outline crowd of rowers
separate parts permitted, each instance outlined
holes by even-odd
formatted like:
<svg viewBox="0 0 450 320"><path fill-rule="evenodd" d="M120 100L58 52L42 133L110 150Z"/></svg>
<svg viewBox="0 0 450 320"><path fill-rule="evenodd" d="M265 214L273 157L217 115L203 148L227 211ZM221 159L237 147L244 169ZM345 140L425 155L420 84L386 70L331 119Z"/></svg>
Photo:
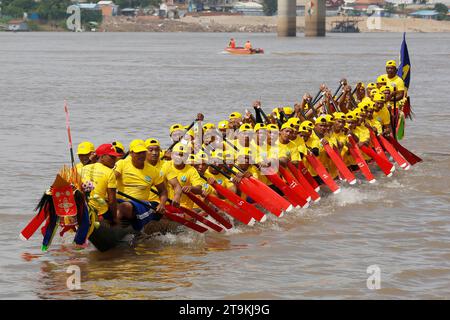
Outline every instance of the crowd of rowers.
<svg viewBox="0 0 450 320"><path fill-rule="evenodd" d="M277 193L283 193L267 179L264 173L267 168L287 167L288 163L303 163L319 185L323 183L311 165L304 159L307 154L312 153L320 160L335 180L343 179L322 146L329 144L338 151L350 170L357 171L358 167L349 151L349 133L360 145L371 146L369 129L380 135L392 135L391 120L394 100L400 110L406 94L402 79L396 75L396 63L392 59L386 63L387 73L378 77L376 83L358 83L354 92L345 79L341 80L342 94L337 99L325 85L321 86L322 98L314 107L312 95L305 94L300 102L291 107L274 108L267 116L262 109L259 100L253 103L254 114L247 110L243 115L238 112L231 113L227 119L217 123L204 123L204 114L198 114L194 125L186 126L179 124L172 125L169 132L174 146L166 151L162 149L159 141L153 138L132 140L127 151L119 141L94 147L93 143L85 141L79 144L77 152L80 160L76 167L83 181L92 181L94 188L90 193L89 204L97 212L98 216L117 224L124 220L132 221L135 229L139 230L152 220L159 220L165 211L165 205L169 199L174 207L181 206L202 212L185 194L190 192L201 197L216 191L210 186L218 183L249 202L254 202L239 190L240 179L251 176L265 183ZM135 200L117 195L117 191L130 196ZM225 174L230 168L235 174L231 176Z"/></svg>

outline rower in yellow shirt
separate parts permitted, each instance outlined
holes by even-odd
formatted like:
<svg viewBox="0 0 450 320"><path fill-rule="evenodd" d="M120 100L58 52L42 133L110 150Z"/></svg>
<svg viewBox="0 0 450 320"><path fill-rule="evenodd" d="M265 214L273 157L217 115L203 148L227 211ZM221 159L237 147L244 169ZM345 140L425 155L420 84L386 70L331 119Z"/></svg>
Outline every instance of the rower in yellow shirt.
<svg viewBox="0 0 450 320"><path fill-rule="evenodd" d="M89 197L88 205L96 211L97 215L109 220L113 223L118 223L117 214L117 207L116 194L117 184L116 177L113 170L116 160L122 155L116 152L112 144L101 144L95 151L98 158L97 162L93 164L89 164L84 166L81 171L81 175L83 183L90 181L95 188L90 192Z"/></svg>
<svg viewBox="0 0 450 320"><path fill-rule="evenodd" d="M139 231L148 223L153 220L159 220L164 212L164 205L167 200L167 190L162 176L159 170L146 161L147 151L144 140L137 140L131 141L129 149L130 151L130 156L117 162L114 168L117 181L118 190L140 201L118 199L118 219L126 219L131 221L134 229ZM159 203L148 201L152 187L156 187L159 194Z"/></svg>
<svg viewBox="0 0 450 320"><path fill-rule="evenodd" d="M174 192L173 198L171 198L173 206L178 207L180 203L180 201L182 194L182 189L178 181L175 173L167 169L170 167L166 165L169 161L161 160L161 148L158 139L150 138L145 141L145 145L148 151L146 161L158 170L162 176L166 185L169 184ZM148 201L153 202L151 201L159 202L159 196L151 191Z"/></svg>
<svg viewBox="0 0 450 320"><path fill-rule="evenodd" d="M93 143L88 141L84 141L79 144L77 150L77 154L80 161L80 163L76 164L76 169L79 175L80 173L81 175L81 171L84 166L88 164L94 163L96 162L95 151L95 147Z"/></svg>
<svg viewBox="0 0 450 320"><path fill-rule="evenodd" d="M194 194L201 195L203 182L198 173L196 169L192 166L186 163L189 157L189 148L187 148L181 144L177 144L173 147L172 154L172 160L166 164L164 169L172 174L175 174L176 178L181 186L183 193L186 193L192 192ZM186 208L191 209L193 208L193 202L184 194L180 198L180 205ZM168 188L168 192L169 198L173 198L174 194L173 188L169 184Z"/></svg>
<svg viewBox="0 0 450 320"><path fill-rule="evenodd" d="M282 125L277 143L276 142L276 147L272 149L277 154L280 164L285 168L290 160L295 164L296 162L300 161L300 156L297 145L290 140L295 136L294 126L290 123L287 122Z"/></svg>
<svg viewBox="0 0 450 320"><path fill-rule="evenodd" d="M384 135L388 135L392 132L391 128L391 124L390 113L386 105L386 98L384 94L382 93L379 93L375 94L373 99L374 103L374 118L378 120L379 120L382 125L383 129L383 133Z"/></svg>

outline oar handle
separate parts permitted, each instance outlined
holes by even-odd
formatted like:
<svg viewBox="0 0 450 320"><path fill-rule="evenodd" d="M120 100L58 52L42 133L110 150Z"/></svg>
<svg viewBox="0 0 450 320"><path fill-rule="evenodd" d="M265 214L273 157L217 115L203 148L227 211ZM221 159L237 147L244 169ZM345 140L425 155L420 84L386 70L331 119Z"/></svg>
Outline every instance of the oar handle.
<svg viewBox="0 0 450 320"><path fill-rule="evenodd" d="M71 159L71 165L73 169L75 166L74 162L75 163L73 151L73 147L71 134L69 118L69 113L67 103L68 102L64 101L64 106L66 117L66 126L68 134L69 144L70 153Z"/></svg>
<svg viewBox="0 0 450 320"><path fill-rule="evenodd" d="M142 205L149 207L149 204L144 202L129 195L120 191L117 191L117 195L118 194L124 197L134 201Z"/></svg>

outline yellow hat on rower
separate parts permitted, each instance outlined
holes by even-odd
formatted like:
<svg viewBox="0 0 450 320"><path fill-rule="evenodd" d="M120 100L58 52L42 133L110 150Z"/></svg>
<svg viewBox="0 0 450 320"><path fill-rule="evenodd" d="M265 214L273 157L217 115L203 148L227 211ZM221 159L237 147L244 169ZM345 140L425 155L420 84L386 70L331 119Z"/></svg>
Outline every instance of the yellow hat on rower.
<svg viewBox="0 0 450 320"><path fill-rule="evenodd" d="M280 131L281 130L288 129L295 129L294 125L288 122L285 122L281 127Z"/></svg>
<svg viewBox="0 0 450 320"><path fill-rule="evenodd" d="M178 143L173 147L172 152L175 153L185 153L190 151L190 147L182 144L183 143Z"/></svg>
<svg viewBox="0 0 450 320"><path fill-rule="evenodd" d="M374 110L374 103L373 101L369 101L367 104L367 110Z"/></svg>
<svg viewBox="0 0 450 320"><path fill-rule="evenodd" d="M367 84L367 89L375 89L377 88L376 83L372 82L371 82Z"/></svg>
<svg viewBox="0 0 450 320"><path fill-rule="evenodd" d="M195 154L190 154L187 160L186 159L186 164L192 165L196 164L198 159L197 158Z"/></svg>
<svg viewBox="0 0 450 320"><path fill-rule="evenodd" d="M221 121L218 124L218 129L229 129L229 121L225 120Z"/></svg>
<svg viewBox="0 0 450 320"><path fill-rule="evenodd" d="M207 123L203 125L203 130L206 130L204 131L211 129L215 129L215 125L212 123Z"/></svg>
<svg viewBox="0 0 450 320"><path fill-rule="evenodd" d="M311 121L307 120L305 121L303 121L300 126L302 127L306 127L308 130L312 130L314 129L314 125Z"/></svg>
<svg viewBox="0 0 450 320"><path fill-rule="evenodd" d="M353 111L349 111L346 115L347 122L348 121L355 121L357 120L355 115Z"/></svg>
<svg viewBox="0 0 450 320"><path fill-rule="evenodd" d="M123 144L119 141L114 141L112 142L113 148L114 148L116 152L120 153L124 153L125 152L125 148Z"/></svg>
<svg viewBox="0 0 450 320"><path fill-rule="evenodd" d="M268 128L264 125L266 124L260 123L256 123L255 128L254 126L254 131L256 132L262 129L266 129Z"/></svg>
<svg viewBox="0 0 450 320"><path fill-rule="evenodd" d="M325 116L327 123L331 123L330 124L334 122L334 117L332 115L328 114L325 115Z"/></svg>
<svg viewBox="0 0 450 320"><path fill-rule="evenodd" d="M326 116L324 115L322 116L320 116L316 118L315 123L316 124L326 124L327 122Z"/></svg>
<svg viewBox="0 0 450 320"><path fill-rule="evenodd" d="M288 106L287 106L283 108L283 112L287 115L290 115L294 113L294 111L292 107Z"/></svg>
<svg viewBox="0 0 450 320"><path fill-rule="evenodd" d="M146 140L145 143L146 148L147 148L151 146L156 146L160 147L160 145L159 141L153 138L150 138Z"/></svg>
<svg viewBox="0 0 450 320"><path fill-rule="evenodd" d="M230 114L229 119L235 119L242 118L242 115L238 112L234 112Z"/></svg>
<svg viewBox="0 0 450 320"><path fill-rule="evenodd" d="M251 125L247 123L243 124L239 127L239 132L253 131L253 129Z"/></svg>
<svg viewBox="0 0 450 320"><path fill-rule="evenodd" d="M393 88L394 89L391 85L385 85L381 87L380 87L379 91L382 92L390 90L389 91L389 92L393 92Z"/></svg>
<svg viewBox="0 0 450 320"><path fill-rule="evenodd" d="M370 95L373 96L378 93L379 93L381 92L377 89L373 89L370 91Z"/></svg>
<svg viewBox="0 0 450 320"><path fill-rule="evenodd" d="M291 117L293 118L288 119L287 123L290 123L294 125L295 126L300 126L301 122L299 118L295 117Z"/></svg>
<svg viewBox="0 0 450 320"><path fill-rule="evenodd" d="M88 141L84 141L86 142L82 142L78 145L77 152L78 155L85 155L95 151L95 147L93 143Z"/></svg>
<svg viewBox="0 0 450 320"><path fill-rule="evenodd" d="M377 83L387 83L387 77L384 75L380 75L377 79Z"/></svg>
<svg viewBox="0 0 450 320"><path fill-rule="evenodd" d="M366 102L362 102L364 101L360 102L359 102L357 106L357 107L362 109L362 107L363 109L366 104Z"/></svg>
<svg viewBox="0 0 450 320"><path fill-rule="evenodd" d="M337 112L333 113L333 116L335 120L346 120L346 116L345 113L341 112Z"/></svg>
<svg viewBox="0 0 450 320"><path fill-rule="evenodd" d="M385 66L388 67L397 67L396 62L395 60L390 60L388 61L387 61Z"/></svg>
<svg viewBox="0 0 450 320"><path fill-rule="evenodd" d="M140 139L136 139L132 141L129 146L130 152L138 153L147 151L147 148L144 141Z"/></svg>
<svg viewBox="0 0 450 320"><path fill-rule="evenodd" d="M267 130L270 131L279 131L279 129L277 125L275 124L270 124L266 125Z"/></svg>
<svg viewBox="0 0 450 320"><path fill-rule="evenodd" d="M173 132L180 130L185 130L185 127L183 125L179 124L175 124L171 126L170 129L170 134L171 136Z"/></svg>
<svg viewBox="0 0 450 320"><path fill-rule="evenodd" d="M373 98L373 101L376 102L385 102L386 100L385 94L383 93L376 93Z"/></svg>
<svg viewBox="0 0 450 320"><path fill-rule="evenodd" d="M310 130L307 126L303 126L301 125L298 130L298 132L310 132L311 128Z"/></svg>

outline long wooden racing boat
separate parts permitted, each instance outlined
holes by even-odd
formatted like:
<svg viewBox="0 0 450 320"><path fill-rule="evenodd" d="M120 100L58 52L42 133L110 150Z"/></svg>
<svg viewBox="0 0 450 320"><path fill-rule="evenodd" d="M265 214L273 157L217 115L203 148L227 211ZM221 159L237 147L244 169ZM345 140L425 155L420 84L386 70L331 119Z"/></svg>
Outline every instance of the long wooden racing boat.
<svg viewBox="0 0 450 320"><path fill-rule="evenodd" d="M259 54L263 54L264 52L265 51L261 48L250 49L246 49L242 47L230 48L232 47L226 47L225 50L226 51L231 54L242 55Z"/></svg>

